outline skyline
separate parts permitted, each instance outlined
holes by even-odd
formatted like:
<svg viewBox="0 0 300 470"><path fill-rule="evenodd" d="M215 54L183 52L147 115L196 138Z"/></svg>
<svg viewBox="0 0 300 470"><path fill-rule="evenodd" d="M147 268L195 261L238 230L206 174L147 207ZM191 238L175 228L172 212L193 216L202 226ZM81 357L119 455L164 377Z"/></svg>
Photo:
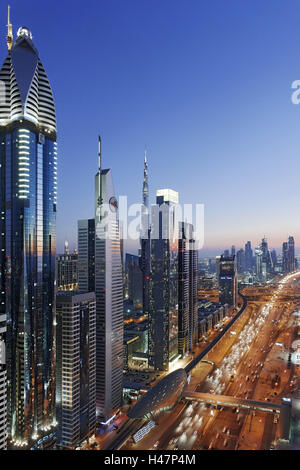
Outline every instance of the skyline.
<svg viewBox="0 0 300 470"><path fill-rule="evenodd" d="M147 0L74 1L62 0L57 11L48 4L41 12L35 0L27 0L25 7L8 4L4 59L0 71L0 410L0 450L101 451L104 463L146 464L175 462L184 463L183 451L192 451L184 462L197 464L204 450L300 450L300 246L295 250L300 235L297 217L300 138L296 124L300 87L296 73L298 34L297 15L293 16L292 26L283 0L272 0L271 7L253 0L245 6L238 0L189 0ZM117 457L119 451L147 451L137 457Z"/></svg>
<svg viewBox="0 0 300 470"><path fill-rule="evenodd" d="M25 5L17 1L10 1L14 37L19 26L28 25L52 82L59 126L58 145L59 166L57 228L57 252L63 252L64 241L69 240L70 250L76 248L76 221L93 215L93 179L97 169L97 135L101 134L103 141L103 167L112 169L117 196L127 194L130 203L141 202L142 192L144 149L148 153L150 203L154 202L156 188L169 187L179 192L181 203L205 203L205 246L201 252L229 247L234 243L238 248L251 239L253 247L265 234L271 248L279 248L291 233L297 242L300 235L296 217L291 218L291 213L296 214L300 198L297 192L300 140L298 129L300 108L291 102L291 83L300 77L297 50L299 35L297 20L300 14L300 5L293 1L287 6L275 0L270 7L255 1L243 6L236 1L225 2L190 2L188 6L178 1L171 3L153 1L147 4L135 1L110 3L90 1L83 6L78 2L61 1L59 15L49 4L39 9L37 0L29 0ZM6 57L6 3L1 6L2 29L1 56Z"/></svg>

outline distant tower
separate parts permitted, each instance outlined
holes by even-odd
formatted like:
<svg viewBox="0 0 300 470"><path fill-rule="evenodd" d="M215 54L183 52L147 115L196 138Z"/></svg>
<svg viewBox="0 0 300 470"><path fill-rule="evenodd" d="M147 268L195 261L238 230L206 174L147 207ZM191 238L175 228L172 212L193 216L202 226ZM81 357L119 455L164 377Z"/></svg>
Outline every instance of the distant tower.
<svg viewBox="0 0 300 470"><path fill-rule="evenodd" d="M270 253L268 246L267 239L264 237L262 240L261 244L262 256L262 262L265 266L264 270L265 268L266 273L270 273L272 270L272 265Z"/></svg>
<svg viewBox="0 0 300 470"><path fill-rule="evenodd" d="M64 254L67 255L69 254L69 248L68 241L65 241L65 245Z"/></svg>
<svg viewBox="0 0 300 470"><path fill-rule="evenodd" d="M238 289L237 278L237 271L236 256L227 256L221 255L219 262L219 299L220 303L225 304L235 307L237 302Z"/></svg>
<svg viewBox="0 0 300 470"><path fill-rule="evenodd" d="M144 164L144 170L143 189L143 204L148 210L149 208L149 195L148 176L148 167L147 156L147 152L145 149Z"/></svg>
<svg viewBox="0 0 300 470"><path fill-rule="evenodd" d="M282 273L285 273L289 272L288 261L288 244L287 242L283 242L282 249Z"/></svg>
<svg viewBox="0 0 300 470"><path fill-rule="evenodd" d="M244 273L245 269L245 252L243 249L239 249L236 254L237 262L237 270L239 274L240 274Z"/></svg>
<svg viewBox="0 0 300 470"><path fill-rule="evenodd" d="M277 266L277 254L275 249L274 248L271 252L271 256L273 268L275 271L275 269Z"/></svg>
<svg viewBox="0 0 300 470"><path fill-rule="evenodd" d="M246 271L251 272L253 268L253 252L251 247L251 243L252 242L248 241L247 242L245 245L245 267Z"/></svg>
<svg viewBox="0 0 300 470"><path fill-rule="evenodd" d="M10 51L12 47L13 43L13 39L12 24L10 22L10 7L8 4L8 22L7 26L8 30L7 37L7 42L8 50Z"/></svg>
<svg viewBox="0 0 300 470"><path fill-rule="evenodd" d="M293 236L289 236L288 239L288 272L291 272L295 270L295 247L294 238Z"/></svg>
<svg viewBox="0 0 300 470"><path fill-rule="evenodd" d="M264 278L266 273L266 266L264 262L263 264L263 252L261 246L260 246L256 248L255 249L256 270L256 273L257 279L261 281L265 279Z"/></svg>

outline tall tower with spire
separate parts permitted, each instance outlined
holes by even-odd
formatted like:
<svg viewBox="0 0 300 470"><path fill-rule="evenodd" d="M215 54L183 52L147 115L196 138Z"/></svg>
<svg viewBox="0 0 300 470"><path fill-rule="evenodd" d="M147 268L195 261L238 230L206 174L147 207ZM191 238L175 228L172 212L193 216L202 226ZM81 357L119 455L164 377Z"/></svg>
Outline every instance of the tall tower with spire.
<svg viewBox="0 0 300 470"><path fill-rule="evenodd" d="M56 239L57 155L56 132L56 118L53 96L49 81L28 27L19 27L14 43L9 14L7 40L8 54L0 70L0 79L3 84L0 105L0 208L1 212L0 231L0 344L3 338L1 325L6 324L5 340L6 344L7 394L7 425L9 447L35 448L37 441L44 437L43 446L52 445L55 435L55 265Z"/></svg>
<svg viewBox="0 0 300 470"><path fill-rule="evenodd" d="M8 30L7 35L7 42L8 50L10 51L12 47L13 41L13 37L12 24L10 22L10 7L8 4L8 22L7 26Z"/></svg>
<svg viewBox="0 0 300 470"><path fill-rule="evenodd" d="M144 170L143 189L143 204L149 211L149 194L148 175L148 167L147 156L147 152L145 149L144 162Z"/></svg>
<svg viewBox="0 0 300 470"><path fill-rule="evenodd" d="M149 298L150 276L150 227L149 220L150 222L149 207L149 195L148 172L148 168L147 153L145 149L144 162L144 175L143 182L142 201L143 201L141 213L141 229L140 252L139 262L142 273L143 281L143 313L148 316L149 313Z"/></svg>
<svg viewBox="0 0 300 470"><path fill-rule="evenodd" d="M98 140L98 171L95 177L95 274L94 278L96 299L96 409L98 421L105 423L112 417L121 406L123 385L123 287L118 210L118 204L115 196L111 169L102 169L101 136Z"/></svg>

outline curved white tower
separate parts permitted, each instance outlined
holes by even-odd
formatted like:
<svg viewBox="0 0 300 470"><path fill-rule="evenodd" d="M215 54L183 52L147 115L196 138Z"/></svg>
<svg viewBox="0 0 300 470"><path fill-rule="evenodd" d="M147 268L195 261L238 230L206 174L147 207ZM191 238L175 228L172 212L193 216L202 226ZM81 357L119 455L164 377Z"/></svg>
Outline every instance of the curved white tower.
<svg viewBox="0 0 300 470"><path fill-rule="evenodd" d="M123 290L118 211L118 204L115 196L111 169L101 169L101 141L99 137L99 154L98 171L95 177L95 277L96 311L96 395L97 419L104 424L114 415L121 406L123 381Z"/></svg>

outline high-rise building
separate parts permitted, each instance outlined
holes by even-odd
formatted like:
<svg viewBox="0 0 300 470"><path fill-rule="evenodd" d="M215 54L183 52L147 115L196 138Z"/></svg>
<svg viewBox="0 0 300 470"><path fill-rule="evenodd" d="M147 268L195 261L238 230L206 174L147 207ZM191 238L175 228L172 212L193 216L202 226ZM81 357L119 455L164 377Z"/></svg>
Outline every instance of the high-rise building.
<svg viewBox="0 0 300 470"><path fill-rule="evenodd" d="M151 259L150 292L149 331L148 339L149 343L148 354L149 352L149 366L156 370L168 370L169 363L178 356L178 236L179 226L176 220L175 213L175 206L178 202L178 193L170 189L164 189L156 191L156 206L152 206L151 223Z"/></svg>
<svg viewBox="0 0 300 470"><path fill-rule="evenodd" d="M237 270L239 274L241 274L245 272L245 252L243 249L239 249L241 250L238 250L236 255L237 261Z"/></svg>
<svg viewBox="0 0 300 470"><path fill-rule="evenodd" d="M196 241L193 232L193 227L190 223L189 226L190 230L189 235L189 297L189 349L192 350L198 340L198 251L196 248Z"/></svg>
<svg viewBox="0 0 300 470"><path fill-rule="evenodd" d="M56 255L56 282L57 290L77 290L77 268L78 254L76 250L70 255L68 247L68 243L66 240L65 245L65 250L64 254Z"/></svg>
<svg viewBox="0 0 300 470"><path fill-rule="evenodd" d="M236 253L236 249L234 245L232 245L231 250L231 256L234 256Z"/></svg>
<svg viewBox="0 0 300 470"><path fill-rule="evenodd" d="M1 265L0 285L0 318L6 315L7 328L6 337L7 397L8 440L10 446L34 447L38 439L44 436L43 448L53 445L55 421L55 357L54 352L55 330L55 267L56 233L57 165L56 118L53 96L49 81L32 38L31 31L21 26L13 43L11 26L9 21L8 47L9 51L0 71L0 79L2 83L0 107L0 176L1 180L0 193L0 249Z"/></svg>
<svg viewBox="0 0 300 470"><path fill-rule="evenodd" d="M219 280L220 266L220 262L221 256L216 256L216 279L218 286L219 284Z"/></svg>
<svg viewBox="0 0 300 470"><path fill-rule="evenodd" d="M6 390L6 367L5 346L6 324L6 318L5 314L0 314L0 450L5 450L7 447L7 414L6 409L7 405Z"/></svg>
<svg viewBox="0 0 300 470"><path fill-rule="evenodd" d="M288 244L287 242L283 242L282 249L282 272L285 273L289 272L289 266L288 249Z"/></svg>
<svg viewBox="0 0 300 470"><path fill-rule="evenodd" d="M275 271L275 267L276 268L278 263L277 258L277 254L275 249L274 248L271 252L271 256L272 264Z"/></svg>
<svg viewBox="0 0 300 470"><path fill-rule="evenodd" d="M251 243L252 242L248 241L247 242L245 245L245 270L249 272L251 272L253 268L253 252L251 247Z"/></svg>
<svg viewBox="0 0 300 470"><path fill-rule="evenodd" d="M193 225L181 221L180 225L178 247L178 333L178 352L182 357L193 348L198 340L198 297L197 293L198 275L198 253L195 247L195 241L193 233Z"/></svg>
<svg viewBox="0 0 300 470"><path fill-rule="evenodd" d="M85 219L78 221L77 243L78 249L77 276L78 288L80 292L95 292L95 219Z"/></svg>
<svg viewBox="0 0 300 470"><path fill-rule="evenodd" d="M96 398L97 420L105 424L117 412L121 405L122 396L123 362L123 289L122 268L118 214L118 205L114 193L111 169L101 169L101 140L99 136L98 165L98 171L95 177L95 219L78 220L78 288L80 292L94 291L96 295Z"/></svg>
<svg viewBox="0 0 300 470"><path fill-rule="evenodd" d="M256 275L258 280L263 280L265 279L266 271L266 263L263 263L263 252L261 248L261 246L255 248L255 252L256 270Z"/></svg>
<svg viewBox="0 0 300 470"><path fill-rule="evenodd" d="M291 272L295 270L295 247L294 238L293 236L289 236L288 239L288 272Z"/></svg>
<svg viewBox="0 0 300 470"><path fill-rule="evenodd" d="M271 258L269 249L268 248L267 238L266 240L265 236L262 240L260 247L262 252L262 258L263 270L265 270L267 274L268 273L272 272L273 270Z"/></svg>
<svg viewBox="0 0 300 470"><path fill-rule="evenodd" d="M145 151L144 164L143 191L142 196L143 201L141 215L141 229L140 252L139 262L142 273L143 297L143 313L147 315L149 314L150 273L151 256L150 255L150 229L149 198L148 170L147 153Z"/></svg>
<svg viewBox="0 0 300 470"><path fill-rule="evenodd" d="M105 423L119 410L122 402L123 380L123 287L118 214L118 205L114 190L111 169L101 169L101 139L99 136L98 171L95 177L95 283L96 305L96 338L97 384L96 391L97 415L98 419Z"/></svg>
<svg viewBox="0 0 300 470"><path fill-rule="evenodd" d="M185 232L185 223L180 223L180 229L178 245L178 352L183 358L189 351L189 261L188 238Z"/></svg>
<svg viewBox="0 0 300 470"><path fill-rule="evenodd" d="M126 295L128 300L132 301L135 310L141 310L143 303L143 274L140 268L139 257L131 254L126 253L125 262L125 269L126 291Z"/></svg>
<svg viewBox="0 0 300 470"><path fill-rule="evenodd" d="M237 302L237 274L236 257L232 256L226 257L222 255L219 262L219 302L224 305L225 304L235 307Z"/></svg>
<svg viewBox="0 0 300 470"><path fill-rule="evenodd" d="M95 432L96 422L96 301L94 293L81 293L74 291L57 292L56 304L57 322L56 383L56 415L58 423L57 436L57 447L64 449L73 449Z"/></svg>

